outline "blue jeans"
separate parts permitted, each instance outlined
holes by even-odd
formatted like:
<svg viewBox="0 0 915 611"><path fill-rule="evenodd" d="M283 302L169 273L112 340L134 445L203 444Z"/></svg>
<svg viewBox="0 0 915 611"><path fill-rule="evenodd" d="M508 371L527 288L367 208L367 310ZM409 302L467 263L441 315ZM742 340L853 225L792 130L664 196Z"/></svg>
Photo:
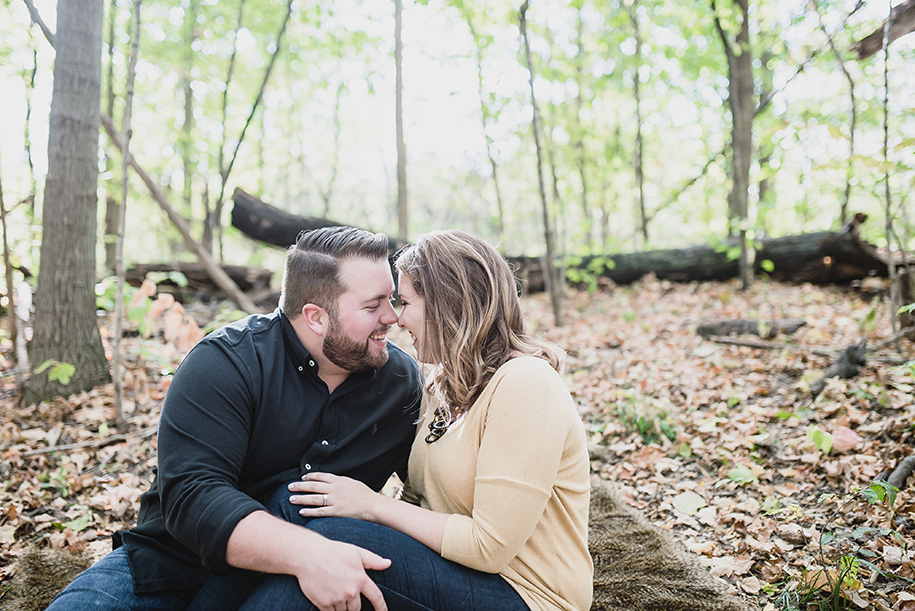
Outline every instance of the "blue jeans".
<svg viewBox="0 0 915 611"><path fill-rule="evenodd" d="M184 611L197 592L198 588L176 591L165 591L142 595L135 594L133 590L133 581L127 559L126 548L120 547L107 555L74 579L53 601L46 611L72 611L90 609L101 611Z"/></svg>
<svg viewBox="0 0 915 611"><path fill-rule="evenodd" d="M530 611L523 600L500 575L480 572L445 559L421 543L397 531L380 525L347 518L304 518L298 514L299 507L287 502L290 495L285 485L276 491L266 506L270 512L290 522L304 526L329 538L357 545L392 560L391 566L383 571L367 571L383 593L389 611ZM106 611L228 611L241 608L245 611L312 611L316 608L304 597L296 579L288 575L272 575L237 569L228 575L210 577L200 588L141 595L134 594L132 577L127 561L126 550L122 547L110 553L75 579L55 600L46 611L80 611L91 608ZM372 605L363 597L363 609L370 610Z"/></svg>
<svg viewBox="0 0 915 611"><path fill-rule="evenodd" d="M377 524L346 518L304 518L298 514L299 507L288 502L290 494L285 485L277 490L265 506L271 513L292 523L301 525L330 539L350 543L369 550L393 562L387 570L367 572L379 588L390 611L530 611L520 595L499 575L480 572L445 559L429 548L403 533ZM204 585L194 602L194 609L226 610L239 608L243 611L312 611L316 609L303 595L296 579L288 575L267 575L242 571L239 575L211 578ZM362 598L362 609L369 611L373 608L368 600ZM252 588L245 599L237 598L244 588Z"/></svg>

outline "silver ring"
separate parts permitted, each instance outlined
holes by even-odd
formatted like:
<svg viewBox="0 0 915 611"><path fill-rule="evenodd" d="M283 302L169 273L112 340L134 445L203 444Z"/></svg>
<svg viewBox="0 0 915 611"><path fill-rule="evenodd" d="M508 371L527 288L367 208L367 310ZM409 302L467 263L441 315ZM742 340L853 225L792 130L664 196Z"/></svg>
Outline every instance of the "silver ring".
<svg viewBox="0 0 915 611"><path fill-rule="evenodd" d="M322 495L323 499L323 503L322 507L327 506L327 498L328 498L326 493L323 493Z"/></svg>

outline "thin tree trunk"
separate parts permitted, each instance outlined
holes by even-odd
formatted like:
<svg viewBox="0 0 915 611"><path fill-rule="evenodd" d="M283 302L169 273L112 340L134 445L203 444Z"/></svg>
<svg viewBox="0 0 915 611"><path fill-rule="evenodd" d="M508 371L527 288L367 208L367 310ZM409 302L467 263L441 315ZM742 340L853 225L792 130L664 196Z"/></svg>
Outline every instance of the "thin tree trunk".
<svg viewBox="0 0 915 611"><path fill-rule="evenodd" d="M486 154L490 165L496 201L496 227L498 240L501 244L504 240L505 222L505 213L503 199L498 178L498 165L493 153L493 140L490 134L490 119L491 113L486 103L484 85L483 58L483 40L479 37L473 22L473 16L466 3L461 3L460 8L464 18L475 44L478 93L480 103L482 131L484 137Z"/></svg>
<svg viewBox="0 0 915 611"><path fill-rule="evenodd" d="M340 143L342 127L341 116L341 103L342 95L346 87L342 81L338 85L335 97L334 111L333 116L333 146L331 174L325 186L319 189L321 197L324 203L324 217L330 216L331 204L335 189L339 168L339 161Z"/></svg>
<svg viewBox="0 0 915 611"><path fill-rule="evenodd" d="M403 0L394 0L395 12L395 114L397 161L397 203L398 237L405 242L409 237L408 225L407 185L406 170L406 149L404 137L403 112L403 43L402 39L403 21Z"/></svg>
<svg viewBox="0 0 915 611"><path fill-rule="evenodd" d="M758 116L768 108L775 95L786 88L795 78L805 71L807 65L828 45L825 43L810 52L802 62L795 69L792 75L784 81L780 88L769 91L767 95L761 96L759 104L752 113L754 118ZM711 165L724 155L726 151L726 147L718 150L712 155L708 159L697 175L683 183L682 187L667 199L666 203L655 208L654 213L673 205L683 193L700 180L707 172ZM835 30L839 31L845 29L848 21L860 8L864 6L864 2L858 2L852 11L846 16L841 24ZM716 3L712 2L713 10Z"/></svg>
<svg viewBox="0 0 915 611"><path fill-rule="evenodd" d="M639 228L643 244L647 244L649 238L648 233L648 218L644 193L643 139L642 128L642 118L640 82L640 68L642 64L642 40L638 12L638 0L634 0L628 10L636 41L635 56L635 69L633 81L633 92L636 110L636 133L634 162L637 193L637 205L636 209Z"/></svg>
<svg viewBox="0 0 915 611"><path fill-rule="evenodd" d="M183 174L183 189L182 193L184 206L183 214L188 220L193 219L192 205L193 193L193 179L195 172L192 162L194 115L193 117L194 104L192 83L193 83L192 73L196 54L193 49L193 45L196 38L196 0L191 0L185 9L184 26L184 53L181 79L180 84L184 97L184 118L182 127L180 144L181 150Z"/></svg>
<svg viewBox="0 0 915 611"><path fill-rule="evenodd" d="M855 147L855 136L857 117L857 109L855 91L855 83L838 48L835 43L833 37L827 29L819 12L819 5L815 6L820 28L826 37L830 48L839 65L842 72L849 84L849 100L850 104L849 115L849 151L846 172L845 186L842 201L840 205L840 222L843 227L848 220L849 212L848 208L850 200L851 186L853 175Z"/></svg>
<svg viewBox="0 0 915 611"><path fill-rule="evenodd" d="M527 31L527 23L526 14L529 7L529 0L525 0L520 9L520 30L523 42L529 78L532 108L532 128L534 136L537 161L538 182L546 246L546 252L544 262L546 285L549 292L556 327L562 326L562 322L560 298L560 288L554 265L555 254L554 237L546 196L544 183L542 155L539 132L539 120L534 85L534 75L530 44Z"/></svg>
<svg viewBox="0 0 915 611"><path fill-rule="evenodd" d="M574 146L578 154L576 158L581 189L580 198L585 236L585 242L588 251L593 253L594 245L594 220L591 213L588 198L588 184L586 176L587 157L585 143L585 131L582 119L583 110L584 66L585 57L584 46L584 23L581 6L577 12L577 48L575 66L576 91L575 102L575 121L576 129Z"/></svg>
<svg viewBox="0 0 915 611"><path fill-rule="evenodd" d="M114 191L113 187L107 190L105 209L105 226L104 230L105 240L104 248L105 252L105 268L108 274L116 274L116 252L118 207L117 201L113 195ZM114 85L114 52L116 39L115 34L115 29L117 10L117 0L110 0L108 10L107 55L106 88L106 111L109 116L114 117L115 94ZM106 151L106 163L108 160L108 156Z"/></svg>
<svg viewBox="0 0 915 611"><path fill-rule="evenodd" d="M26 400L35 401L87 390L111 378L96 318L95 296L98 160L103 12L102 0L72 0L59 3L57 10L56 56L49 128L48 163L43 209L43 235L32 350L34 362L41 364L48 362L68 363L75 368L67 383L49 380L48 370L32 376L26 388Z"/></svg>
<svg viewBox="0 0 915 611"><path fill-rule="evenodd" d="M6 286L7 306L9 321L9 329L13 345L16 346L19 339L20 331L17 316L16 299L13 295L16 293L13 276L13 269L10 257L6 208L3 197L2 178L0 178L0 220L3 237L3 258ZM17 362L15 381L17 386L21 384L25 374L28 370L28 363Z"/></svg>
<svg viewBox="0 0 915 611"><path fill-rule="evenodd" d="M119 430L126 431L127 424L123 409L123 382L121 372L121 340L123 331L125 268L123 254L126 220L126 210L128 198L129 163L122 163L121 201L119 207L116 248L116 292L114 320L114 334L112 340L112 376L114 384L114 397L115 421ZM141 10L142 0L134 0L134 16L131 53L129 61L123 127L124 138L121 145L122 160L130 159L130 141L132 137L132 129L131 125L135 78L141 28Z"/></svg>
<svg viewBox="0 0 915 611"><path fill-rule="evenodd" d="M167 198L159 186L137 162L135 158L131 153L129 162L146 186L153 198L163 210L182 236L187 247L195 253L209 275L214 281L238 307L248 313L253 313L261 311L250 298L241 291L237 285L216 262L200 243L194 240L186 221L168 202ZM115 145L120 148L124 137L116 130L110 118L106 115L102 115L102 125Z"/></svg>
<svg viewBox="0 0 915 611"><path fill-rule="evenodd" d="M222 96L222 120L221 124L222 130L222 140L219 146L217 164L220 181L220 195L224 192L224 185L228 172L226 168L225 156L228 137L228 94L234 72L234 68L238 49L238 33L242 27L245 4L245 0L240 0L229 61ZM213 252L214 234L217 230L215 225L220 222L214 209L210 207L209 197L208 196L204 213L204 229L202 241L209 252Z"/></svg>
<svg viewBox="0 0 915 611"><path fill-rule="evenodd" d="M31 142L31 129L30 129L32 109L31 100L35 87L37 72L37 49L33 49L33 62L26 88L26 111L24 125L24 144L25 152L29 168L30 188L29 197L29 216L30 224L34 224L36 213L36 206L37 184Z"/></svg>
<svg viewBox="0 0 915 611"><path fill-rule="evenodd" d="M758 148L758 162L760 170L760 178L758 185L757 226L764 235L768 233L768 214L774 208L774 195L770 178L772 170L771 161L774 148L771 138L760 140ZM769 67L769 62L772 56L771 50L765 49L760 58L760 80L761 84L760 101L770 95L773 87L773 72Z"/></svg>
<svg viewBox="0 0 915 611"><path fill-rule="evenodd" d="M215 205L214 217L216 241L219 249L219 258L223 259L222 226L222 214L223 200L228 179L236 160L247 131L263 98L265 90L277 58L282 47L282 40L291 17L294 0L287 0L287 10L275 43L275 49L266 68L262 82L253 105L237 141L232 155L227 165L221 169L220 182L220 190Z"/></svg>
<svg viewBox="0 0 915 611"><path fill-rule="evenodd" d="M749 0L733 0L739 10L740 24L734 45L730 40L721 23L715 0L711 0L715 24L722 41L728 61L729 85L728 101L732 116L732 150L733 156L732 187L729 199L729 218L731 231L735 226L740 245L739 269L742 288L747 289L753 280L753 265L751 249L747 239L747 232L749 228L748 213L749 172L752 149L753 91L752 59L749 34Z"/></svg>
<svg viewBox="0 0 915 611"><path fill-rule="evenodd" d="M890 1L889 12L884 27L883 43L884 59L883 71L884 81L883 117L883 149L884 167L887 168L884 172L885 226L887 244L892 246L894 236L889 167L889 150L888 146L889 136L889 75L888 71L890 34L894 15L892 4ZM888 248L890 292L890 314L892 334L896 337L897 331L897 311L900 306L900 284L897 280L896 264L892 248ZM901 345L898 338L896 344L897 351L901 351Z"/></svg>

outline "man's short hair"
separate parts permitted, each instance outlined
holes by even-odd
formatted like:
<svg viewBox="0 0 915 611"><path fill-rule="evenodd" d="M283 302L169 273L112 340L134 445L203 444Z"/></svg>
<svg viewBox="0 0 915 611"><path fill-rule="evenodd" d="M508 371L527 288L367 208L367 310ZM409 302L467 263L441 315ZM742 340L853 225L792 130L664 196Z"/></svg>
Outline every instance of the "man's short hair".
<svg viewBox="0 0 915 611"><path fill-rule="evenodd" d="M388 255L388 239L386 235L346 226L336 226L301 232L296 241L288 250L284 270L280 307L289 318L294 319L301 315L302 309L308 303L318 305L335 316L337 309L337 301L346 288L339 274L339 265L342 260L353 258L364 258L372 260L386 259Z"/></svg>

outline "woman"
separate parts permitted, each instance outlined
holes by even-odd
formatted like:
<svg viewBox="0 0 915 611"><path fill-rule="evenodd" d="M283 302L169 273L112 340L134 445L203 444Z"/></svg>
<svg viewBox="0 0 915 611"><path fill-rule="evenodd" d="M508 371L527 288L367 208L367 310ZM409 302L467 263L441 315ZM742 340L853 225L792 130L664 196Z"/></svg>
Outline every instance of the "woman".
<svg viewBox="0 0 915 611"><path fill-rule="evenodd" d="M437 231L422 236L396 259L402 308L398 324L410 332L419 361L431 365L424 396L424 412L412 450L403 501L376 493L357 481L318 472L290 485L291 500L310 527L332 538L345 540L392 559L392 568L371 574L384 593L389 609L487 609L587 610L591 603L592 567L587 545L589 466L584 430L571 396L558 372L563 355L559 349L530 335L525 329L516 282L507 263L492 246L462 231ZM370 524L349 520L321 519L330 516L352 517Z"/></svg>

